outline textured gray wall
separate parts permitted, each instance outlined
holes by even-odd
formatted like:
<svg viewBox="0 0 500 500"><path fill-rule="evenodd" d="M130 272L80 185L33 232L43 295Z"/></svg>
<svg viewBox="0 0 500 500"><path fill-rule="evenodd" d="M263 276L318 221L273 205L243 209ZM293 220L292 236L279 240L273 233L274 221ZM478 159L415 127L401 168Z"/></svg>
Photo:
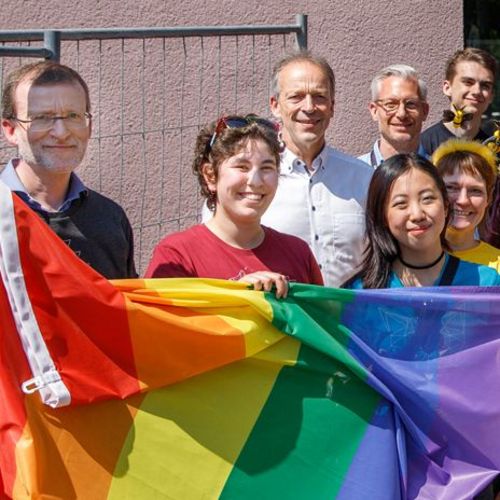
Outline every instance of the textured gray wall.
<svg viewBox="0 0 500 500"><path fill-rule="evenodd" d="M366 104L369 97L369 81L376 70L391 63L402 62L415 66L429 84L431 105L430 122L434 120L445 103L440 90L445 59L462 45L462 0L411 0L389 1L365 0L351 1L347 0L257 1L237 1L189 0L179 1L87 0L83 2L70 2L51 0L25 0L21 4L16 0L3 0L0 28L5 29L29 28L116 27L248 24L275 24L292 22L295 14L304 13L309 15L309 48L326 56L334 68L338 82L336 114L332 130L332 143L353 154L362 153L372 141L375 131L370 122Z"/></svg>
<svg viewBox="0 0 500 500"><path fill-rule="evenodd" d="M431 110L427 125L437 119L446 104L441 89L445 61L450 54L462 47L462 0L405 0L395 1L359 0L355 2L344 0L224 1L190 0L178 1L86 0L82 2L47 0L3 0L0 29L183 26L188 25L293 24L295 14L308 13L309 48L329 60L336 74L337 82L335 115L328 138L333 145L354 155L366 152L377 134L368 112L369 84L374 72L391 63L406 63L416 67L428 84ZM148 148L139 137L136 148L131 140L124 147L113 137L99 140L99 153L95 144L91 145L82 175L89 184L112 196L124 205L136 230L139 248L139 267L143 269L149 257L152 246L162 234L192 224L196 219L196 183L189 177L192 143L198 124L222 111L245 110L251 105L259 114L267 111L267 84L270 52L263 49L263 68L257 68L261 82L252 89L253 96L245 93L245 84L251 76L241 48L241 67L236 77L241 88L235 101L234 84L225 89L223 77L219 96L215 91L200 96L200 91L193 88L193 96L185 101L185 120L192 115L197 117L185 131L183 137L171 137L181 155L172 160L183 165L177 172L184 184L157 165L158 154L155 144L161 141L160 136L148 135ZM101 84L97 85L93 59L100 53L119 63L120 53L112 44L104 43L93 55L88 50L76 55L63 55L62 62L78 66L90 84L94 106L99 101L99 123L95 124L96 133L119 130L116 109L120 104L119 83L108 62L99 71ZM179 112L172 106L180 100L178 84L172 82L170 98L160 107L154 98L161 72L156 63L146 69L144 93L138 83L141 51L139 43L136 56L132 54L125 67L126 79L125 91L135 98L128 101L126 112L132 117L141 115L141 105L145 106L149 123L160 122L162 106L171 116ZM169 51L168 64L174 75L182 70L185 48ZM147 58L156 51L161 52L161 43L153 43L148 46ZM112 170L119 155L123 164L120 172ZM210 88L210 72L206 72L203 88ZM139 167L144 160L150 165L146 175ZM94 167L98 154L101 166L98 173ZM205 56L209 58L212 51L207 42ZM152 228L144 227L147 220L153 221ZM155 218L163 218L168 222L154 223ZM234 78L234 68L228 67L227 71ZM196 74L196 64L187 71ZM185 218L180 222L174 222L181 214ZM144 185L149 195L144 196Z"/></svg>

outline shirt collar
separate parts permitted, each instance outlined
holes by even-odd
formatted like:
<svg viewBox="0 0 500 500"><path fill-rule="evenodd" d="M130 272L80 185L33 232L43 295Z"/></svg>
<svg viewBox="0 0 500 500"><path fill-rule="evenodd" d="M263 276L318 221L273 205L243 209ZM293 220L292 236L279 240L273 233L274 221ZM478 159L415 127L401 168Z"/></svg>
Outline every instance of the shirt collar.
<svg viewBox="0 0 500 500"><path fill-rule="evenodd" d="M46 210L35 200L29 194L16 173L15 166L18 162L18 159L10 160L0 175L0 179L13 191L21 195L21 196L30 206L38 211L46 212ZM88 194L88 190L80 179L75 173L71 173L68 190L64 201L58 209L60 212L68 209L74 201L78 200L82 195L86 196Z"/></svg>
<svg viewBox="0 0 500 500"><path fill-rule="evenodd" d="M384 160L380 151L380 145L379 147L380 142L378 139L374 144L372 152L374 156L376 164L376 165L371 164L375 168L379 166L383 163ZM417 152L417 154L427 159L429 159L429 157L425 151L425 150L421 144L420 143Z"/></svg>
<svg viewBox="0 0 500 500"><path fill-rule="evenodd" d="M297 155L287 148L281 153L281 161L282 167L286 173L290 173L295 170L299 172L308 171L304 163ZM313 161L312 168L312 174L321 169L326 165L327 155L328 154L326 144L320 152Z"/></svg>
<svg viewBox="0 0 500 500"><path fill-rule="evenodd" d="M373 152L375 159L376 164L371 166L375 168L379 166L384 161L381 153L380 150L379 140L377 140L374 145L373 148Z"/></svg>

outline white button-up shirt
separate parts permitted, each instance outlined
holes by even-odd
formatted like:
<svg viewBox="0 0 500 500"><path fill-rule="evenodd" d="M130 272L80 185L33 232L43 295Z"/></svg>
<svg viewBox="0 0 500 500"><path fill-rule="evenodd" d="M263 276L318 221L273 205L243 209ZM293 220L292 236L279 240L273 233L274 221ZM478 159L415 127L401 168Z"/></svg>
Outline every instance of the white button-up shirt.
<svg viewBox="0 0 500 500"><path fill-rule="evenodd" d="M354 274L362 259L365 228L364 211L368 187L373 171L369 165L327 146L321 152L314 160L312 173L308 172L307 166L288 149L283 152L281 162L281 171L278 189L275 197L262 219L262 223L279 231L295 235L306 241L310 246L320 266L327 286L337 287Z"/></svg>

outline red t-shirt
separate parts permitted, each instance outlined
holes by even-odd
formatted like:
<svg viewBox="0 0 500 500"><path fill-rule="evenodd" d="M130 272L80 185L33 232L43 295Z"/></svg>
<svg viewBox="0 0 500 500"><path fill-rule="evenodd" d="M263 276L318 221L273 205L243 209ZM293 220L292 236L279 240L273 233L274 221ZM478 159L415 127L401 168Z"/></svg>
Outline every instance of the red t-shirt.
<svg viewBox="0 0 500 500"><path fill-rule="evenodd" d="M174 277L200 277L237 280L244 275L263 270L267 270L283 274L290 281L323 285L323 279L318 265L307 243L297 237L279 232L264 226L265 238L259 246L251 250L234 248L223 241L214 234L204 225L196 225L187 230L166 236L156 247L146 273L146 278Z"/></svg>

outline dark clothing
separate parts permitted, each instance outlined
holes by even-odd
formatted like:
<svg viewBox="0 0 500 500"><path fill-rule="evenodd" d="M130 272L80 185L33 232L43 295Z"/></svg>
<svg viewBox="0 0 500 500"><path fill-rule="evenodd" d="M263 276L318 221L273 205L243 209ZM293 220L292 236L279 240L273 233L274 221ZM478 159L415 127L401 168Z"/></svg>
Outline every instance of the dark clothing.
<svg viewBox="0 0 500 500"><path fill-rule="evenodd" d="M421 145L429 157L431 156L441 143L456 137L453 133L448 130L442 121L439 121L421 133ZM482 142L488 138L487 134L480 129L474 140Z"/></svg>
<svg viewBox="0 0 500 500"><path fill-rule="evenodd" d="M131 226L124 211L118 204L106 197L94 191L87 188L86 193L82 193L79 199L73 201L67 210L53 213L42 211L34 210L75 253L80 258L98 272L108 279L133 278L137 277L133 255L133 239Z"/></svg>
<svg viewBox="0 0 500 500"><path fill-rule="evenodd" d="M16 173L16 168L19 163L19 158L13 158L0 173L0 179L52 228L57 235L73 250L76 255L107 279L136 278L137 274L135 267L133 255L133 239L131 226L123 209L116 203L110 199L86 187L74 172L70 174L68 189L65 199L57 212L48 212L29 194Z"/></svg>
<svg viewBox="0 0 500 500"><path fill-rule="evenodd" d="M493 483L487 487L479 493L473 497L473 500L494 500L495 496L494 495Z"/></svg>
<svg viewBox="0 0 500 500"><path fill-rule="evenodd" d="M498 174L492 196L492 200L489 206L485 221L481 230L481 239L500 250L500 176Z"/></svg>

